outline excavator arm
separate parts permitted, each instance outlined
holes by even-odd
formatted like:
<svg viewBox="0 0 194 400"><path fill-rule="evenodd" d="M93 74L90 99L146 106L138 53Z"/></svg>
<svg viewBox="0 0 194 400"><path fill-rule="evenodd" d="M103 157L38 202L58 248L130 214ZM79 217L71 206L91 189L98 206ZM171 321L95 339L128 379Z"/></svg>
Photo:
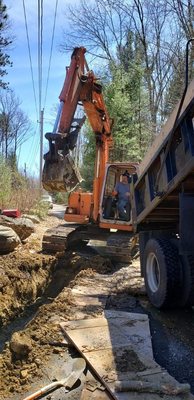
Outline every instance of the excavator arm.
<svg viewBox="0 0 194 400"><path fill-rule="evenodd" d="M95 135L96 141L97 155L96 168L97 176L100 168L99 161L104 164L108 159L108 150L112 142L111 129L112 125L112 121L109 117L105 106L102 94L102 88L94 74L88 67L85 57L86 50L83 46L79 48L75 48L72 54L70 66L66 71L66 76L62 90L59 97L60 103L58 112L52 133L46 133L45 137L49 140L49 151L44 156L45 161L42 178L43 186L47 191L64 191L68 192L74 189L77 184L82 180L80 175L70 155L70 151L76 146L78 134L87 116ZM83 106L86 115L79 119L75 117L76 109L79 103Z"/></svg>

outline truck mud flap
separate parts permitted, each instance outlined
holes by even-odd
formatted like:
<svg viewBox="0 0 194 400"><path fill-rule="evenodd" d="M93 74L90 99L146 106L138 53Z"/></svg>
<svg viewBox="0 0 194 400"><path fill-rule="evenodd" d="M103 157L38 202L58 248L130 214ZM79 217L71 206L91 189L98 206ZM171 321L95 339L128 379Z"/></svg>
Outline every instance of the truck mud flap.
<svg viewBox="0 0 194 400"><path fill-rule="evenodd" d="M179 195L180 213L180 224L179 222L180 228L180 254L183 255L194 254L194 200L194 195L192 194L182 193Z"/></svg>

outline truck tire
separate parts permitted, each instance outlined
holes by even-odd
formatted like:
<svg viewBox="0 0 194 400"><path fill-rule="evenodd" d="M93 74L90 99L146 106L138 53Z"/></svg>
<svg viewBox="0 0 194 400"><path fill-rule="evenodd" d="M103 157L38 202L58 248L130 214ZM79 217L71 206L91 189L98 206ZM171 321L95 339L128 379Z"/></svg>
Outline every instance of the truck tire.
<svg viewBox="0 0 194 400"><path fill-rule="evenodd" d="M147 243L145 249L143 260L143 264L144 278L147 294L151 302L156 308L161 309L169 308L174 307L178 305L178 301L181 291L181 267L178 253L178 249L167 239L150 239Z"/></svg>
<svg viewBox="0 0 194 400"><path fill-rule="evenodd" d="M194 305L194 256L190 255L186 256L180 256L182 268L182 284L181 295L179 301L180 306L183 307L190 307Z"/></svg>

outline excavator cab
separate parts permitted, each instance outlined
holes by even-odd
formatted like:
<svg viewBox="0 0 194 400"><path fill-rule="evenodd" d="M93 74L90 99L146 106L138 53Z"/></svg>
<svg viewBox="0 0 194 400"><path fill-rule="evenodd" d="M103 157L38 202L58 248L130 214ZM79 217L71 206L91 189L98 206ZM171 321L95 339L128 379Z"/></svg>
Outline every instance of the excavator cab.
<svg viewBox="0 0 194 400"><path fill-rule="evenodd" d="M117 182L119 182L121 175L127 171L129 184L132 185L137 176L138 163L116 163L112 164L107 164L103 181L101 193L98 198L98 214L97 219L100 227L103 227L107 229L115 228L121 230L130 230L130 220L131 218L130 201L126 211L127 216L126 221L121 220L118 213L118 200L113 193ZM68 222L73 222L82 224L86 224L91 221L95 221L94 208L95 200L95 193L84 192L80 189L79 191L74 191L69 194L68 205L66 209L64 218Z"/></svg>
<svg viewBox="0 0 194 400"><path fill-rule="evenodd" d="M134 182L136 180L137 174L138 163L116 163L112 164L107 164L106 172L105 177L104 184L102 190L101 202L100 215L100 224L109 225L109 228L119 226L119 229L122 229L121 225L128 226L130 225L131 215L131 209L130 198L125 207L125 212L126 216L125 221L122 219L120 217L118 209L118 197L114 193L116 185L121 180L121 176L126 175L129 186L131 186Z"/></svg>

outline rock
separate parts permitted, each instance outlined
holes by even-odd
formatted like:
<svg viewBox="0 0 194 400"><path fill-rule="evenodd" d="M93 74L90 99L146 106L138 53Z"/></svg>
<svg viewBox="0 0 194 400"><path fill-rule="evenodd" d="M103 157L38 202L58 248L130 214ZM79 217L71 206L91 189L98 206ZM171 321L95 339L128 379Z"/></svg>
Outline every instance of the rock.
<svg viewBox="0 0 194 400"><path fill-rule="evenodd" d="M38 367L42 365L42 361L38 358L34 358L36 359L34 361L37 366Z"/></svg>
<svg viewBox="0 0 194 400"><path fill-rule="evenodd" d="M26 218L31 220L32 222L36 224L40 223L40 220L37 216L33 215L24 214L23 213L22 218Z"/></svg>
<svg viewBox="0 0 194 400"><path fill-rule="evenodd" d="M5 226L0 224L0 254L3 254L8 253L14 250L21 242L19 237L15 231L10 227Z"/></svg>
<svg viewBox="0 0 194 400"><path fill-rule="evenodd" d="M32 342L30 338L23 332L16 332L12 335L10 343L10 350L15 359L20 359L27 358L28 355L32 349Z"/></svg>
<svg viewBox="0 0 194 400"><path fill-rule="evenodd" d="M60 354L62 350L61 349L61 348L56 347L54 348L53 349L53 354Z"/></svg>
<svg viewBox="0 0 194 400"><path fill-rule="evenodd" d="M10 361L6 360L5 363L8 369L9 370L13 370L13 365Z"/></svg>
<svg viewBox="0 0 194 400"><path fill-rule="evenodd" d="M21 370L20 373L20 378L23 379L27 378L28 374L28 370Z"/></svg>
<svg viewBox="0 0 194 400"><path fill-rule="evenodd" d="M0 225L3 225L13 229L15 231L22 241L26 239L29 236L35 231L33 222L29 219L25 218L12 218L5 216L1 215L0 218Z"/></svg>

